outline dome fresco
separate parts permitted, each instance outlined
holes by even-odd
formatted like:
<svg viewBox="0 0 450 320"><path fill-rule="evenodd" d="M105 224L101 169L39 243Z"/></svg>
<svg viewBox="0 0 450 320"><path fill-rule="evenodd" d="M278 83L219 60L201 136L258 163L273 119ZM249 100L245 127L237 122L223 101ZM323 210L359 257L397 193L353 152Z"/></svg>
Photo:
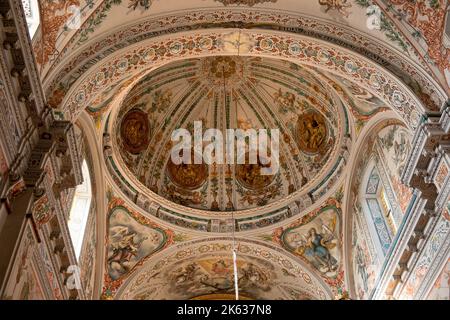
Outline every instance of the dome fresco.
<svg viewBox="0 0 450 320"><path fill-rule="evenodd" d="M305 194L316 186L336 160L338 146L345 130L344 113L339 102L317 76L313 70L280 60L230 56L219 56L197 59L183 60L168 64L149 73L133 87L123 101L117 114L115 138L121 161L143 186L177 204L207 211L225 211L264 206L296 192ZM261 164L190 164L174 165L170 158L172 143L171 136L174 129L183 128L193 133L194 121L201 121L203 130L215 127L224 132L228 129L280 129L280 168L275 175L260 175Z"/></svg>

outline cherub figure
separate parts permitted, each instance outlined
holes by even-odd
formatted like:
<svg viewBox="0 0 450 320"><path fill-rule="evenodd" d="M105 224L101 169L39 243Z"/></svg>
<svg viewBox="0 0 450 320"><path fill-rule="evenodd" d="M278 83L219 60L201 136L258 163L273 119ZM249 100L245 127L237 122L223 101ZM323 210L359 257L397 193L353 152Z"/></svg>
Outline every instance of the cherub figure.
<svg viewBox="0 0 450 320"><path fill-rule="evenodd" d="M349 1L347 0L319 0L319 4L323 6L326 6L325 13L326 13L331 9L336 10L341 14L347 18L349 17L350 13L347 9L351 7L351 4L347 2Z"/></svg>

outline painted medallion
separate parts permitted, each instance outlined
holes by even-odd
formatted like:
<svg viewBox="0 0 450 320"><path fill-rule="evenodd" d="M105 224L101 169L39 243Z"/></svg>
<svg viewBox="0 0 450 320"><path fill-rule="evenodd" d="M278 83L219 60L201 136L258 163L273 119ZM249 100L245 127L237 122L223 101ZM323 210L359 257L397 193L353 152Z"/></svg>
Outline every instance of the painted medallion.
<svg viewBox="0 0 450 320"><path fill-rule="evenodd" d="M147 115L144 111L134 109L129 112L125 116L122 121L120 130L124 148L131 153L134 154L140 153L141 151L145 150L149 142L149 125Z"/></svg>

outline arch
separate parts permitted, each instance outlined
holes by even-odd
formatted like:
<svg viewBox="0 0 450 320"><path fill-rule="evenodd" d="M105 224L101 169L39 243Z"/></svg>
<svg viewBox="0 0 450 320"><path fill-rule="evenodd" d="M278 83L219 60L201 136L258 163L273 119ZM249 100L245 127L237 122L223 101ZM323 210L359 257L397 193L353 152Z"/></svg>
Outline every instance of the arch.
<svg viewBox="0 0 450 320"><path fill-rule="evenodd" d="M407 125L413 129L417 126L426 109L412 91L395 76L363 56L343 48L335 46L323 41L303 36L292 35L274 31L256 32L250 30L228 29L201 32L178 34L145 41L121 50L94 69L90 70L81 76L64 97L62 108L68 118L74 119L95 97L99 92L110 84L130 77L131 72L133 78L140 77L143 70L147 72L152 68L175 60L214 55L254 55L266 57L275 57L302 64L314 66L345 77L361 86L379 98L401 115ZM156 54L156 50L165 54ZM103 70L110 70L107 74Z"/></svg>
<svg viewBox="0 0 450 320"><path fill-rule="evenodd" d="M417 93L425 104L429 106L429 110L438 110L448 97L445 91L430 75L430 69L423 60L418 62L407 54L398 51L375 36L367 34L349 26L343 26L333 22L307 15L284 10L282 20L279 19L279 14L263 8L229 8L220 8L183 11L172 11L168 14L158 14L154 16L141 18L110 30L104 37L96 37L81 45L76 34L82 32L83 26L67 43L64 48L59 48L60 53L53 62L45 76L46 81L47 93L52 93L56 90L59 97L61 87L67 89L95 63L107 56L112 55L125 46L174 32L183 32L191 30L213 29L217 27L250 29L257 30L261 29L282 31L287 34L305 35L326 41L362 54L393 73ZM61 61L66 61L69 67L62 68ZM61 104L58 97L58 101L55 107Z"/></svg>
<svg viewBox="0 0 450 320"><path fill-rule="evenodd" d="M353 201L353 196L356 191L353 187L356 179L358 168L360 168L360 161L365 148L368 144L372 133L377 130L384 123L393 119L398 119L398 115L391 111L374 115L363 129L358 139L355 144L354 149L361 152L352 152L349 162L350 166L348 167L349 173L346 178L344 193L343 210L343 247L344 267L346 271L346 282L348 285L349 293L352 298L356 298L356 292L351 258L352 254L352 234L351 236L353 221L352 209Z"/></svg>

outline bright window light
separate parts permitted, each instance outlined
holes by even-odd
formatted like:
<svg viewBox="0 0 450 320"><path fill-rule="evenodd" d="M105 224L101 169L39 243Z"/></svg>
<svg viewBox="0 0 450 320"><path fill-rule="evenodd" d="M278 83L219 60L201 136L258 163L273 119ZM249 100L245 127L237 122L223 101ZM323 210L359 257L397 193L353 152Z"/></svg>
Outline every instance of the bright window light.
<svg viewBox="0 0 450 320"><path fill-rule="evenodd" d="M24 11L28 27L29 32L31 39L32 39L38 28L40 23L40 18L38 0L22 0L22 4Z"/></svg>

